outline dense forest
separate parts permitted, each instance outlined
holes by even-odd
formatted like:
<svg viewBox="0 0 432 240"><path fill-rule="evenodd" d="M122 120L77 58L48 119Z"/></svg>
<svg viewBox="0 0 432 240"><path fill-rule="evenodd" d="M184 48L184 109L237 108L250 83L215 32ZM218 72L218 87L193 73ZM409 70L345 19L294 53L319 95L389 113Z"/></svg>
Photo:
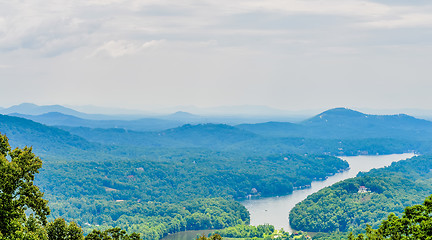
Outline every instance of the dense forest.
<svg viewBox="0 0 432 240"><path fill-rule="evenodd" d="M406 207L415 204L419 204L427 196L432 192L432 171L432 156L419 156L410 159L394 163L390 166L385 168L372 170L367 173L360 173L356 178L348 179L321 190L314 194L310 195L307 199L300 203L291 211L290 218L292 228L310 231L328 232L335 231L353 231L366 228L366 223L376 229L389 213L394 213L400 216ZM366 191L361 191L360 186L366 187Z"/></svg>
<svg viewBox="0 0 432 240"><path fill-rule="evenodd" d="M97 225L110 226L117 226L127 230L139 231L144 236L152 236L147 239L156 239L168 233L189 229L221 228L241 223L248 223L248 215L244 207L238 204L234 199L244 199L248 196L269 196L290 194L294 187L301 187L309 185L313 179L324 178L348 167L346 162L334 157L326 156L302 156L285 154L287 155L273 155L263 158L236 159L232 158L205 158L204 156L166 162L133 161L71 162L47 163L41 171L36 182L46 194L52 210L52 218L61 217L78 222L86 231ZM148 227L138 227L145 222ZM189 204L197 204L189 209Z"/></svg>

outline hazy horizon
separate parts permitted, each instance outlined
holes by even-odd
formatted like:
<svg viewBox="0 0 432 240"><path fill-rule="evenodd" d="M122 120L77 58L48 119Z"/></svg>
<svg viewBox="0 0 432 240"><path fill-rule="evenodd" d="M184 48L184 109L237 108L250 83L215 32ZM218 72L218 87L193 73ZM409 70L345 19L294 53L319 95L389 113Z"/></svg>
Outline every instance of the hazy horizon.
<svg viewBox="0 0 432 240"><path fill-rule="evenodd" d="M144 117L155 117L169 115L182 112L204 117L221 117L225 118L234 117L247 118L283 120L285 118L292 121L297 121L311 117L333 108L319 109L305 109L293 111L293 110L278 109L265 106L252 105L222 106L207 108L200 108L192 105L186 106L176 106L159 108L152 106L148 106L148 108L137 109L127 108L103 107L92 105L86 105L80 106L55 104L51 105L39 105L32 103L22 103L17 105L5 106L0 106L0 111L5 110L9 108L28 104L35 105L39 107L56 106L62 106L82 113L89 114L118 115ZM345 108L361 112L365 114L384 115L406 114L421 118L429 119L432 118L432 110L428 109L375 109L371 108L357 109L340 106L335 108Z"/></svg>

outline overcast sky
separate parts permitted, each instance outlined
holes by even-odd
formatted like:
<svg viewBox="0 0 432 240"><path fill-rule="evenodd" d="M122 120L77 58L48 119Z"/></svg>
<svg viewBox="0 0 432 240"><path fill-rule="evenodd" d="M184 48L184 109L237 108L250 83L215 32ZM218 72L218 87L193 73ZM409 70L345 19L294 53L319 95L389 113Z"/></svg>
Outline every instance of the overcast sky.
<svg viewBox="0 0 432 240"><path fill-rule="evenodd" d="M140 109L182 105L194 105L200 107L211 107L223 105L264 105L287 110L314 109L337 107L392 109L409 108L432 109L432 1L426 0L406 1L396 0L359 1L355 0L193 0L23 0L19 1L0 1L0 60L1 106L6 107L24 102L41 104L97 105Z"/></svg>

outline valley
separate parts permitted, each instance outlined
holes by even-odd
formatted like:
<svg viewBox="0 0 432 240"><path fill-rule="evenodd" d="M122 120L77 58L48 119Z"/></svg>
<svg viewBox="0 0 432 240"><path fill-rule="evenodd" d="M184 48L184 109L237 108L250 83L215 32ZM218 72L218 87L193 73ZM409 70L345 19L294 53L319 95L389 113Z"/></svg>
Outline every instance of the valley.
<svg viewBox="0 0 432 240"><path fill-rule="evenodd" d="M39 115L26 115L22 113L12 113L0 116L0 132L8 137L13 148L30 145L43 161L43 166L35 182L45 194L51 209L50 221L60 217L75 222L88 234L94 229L106 229L118 226L128 232L137 231L143 239L157 240L174 233L187 230L220 229L246 224L258 225L268 223L292 233L288 220L289 215L295 229L328 232L336 230L347 231L361 229L365 224L352 224L348 216L344 216L350 223L344 228L322 228L310 227L303 222L298 223L297 219L312 210L298 210L312 197L329 188L338 181L357 176L357 172L386 166L392 162L418 154L426 155L432 151L432 122L411 117L403 114L383 116L365 114L347 109L338 108L329 110L298 123L283 122L231 125L219 123L188 123L172 128L147 130L147 122L132 120L95 120L50 113ZM401 204L406 205L418 202L408 201ZM160 123L165 124L166 120L162 119ZM153 123L160 121L153 118Z"/></svg>

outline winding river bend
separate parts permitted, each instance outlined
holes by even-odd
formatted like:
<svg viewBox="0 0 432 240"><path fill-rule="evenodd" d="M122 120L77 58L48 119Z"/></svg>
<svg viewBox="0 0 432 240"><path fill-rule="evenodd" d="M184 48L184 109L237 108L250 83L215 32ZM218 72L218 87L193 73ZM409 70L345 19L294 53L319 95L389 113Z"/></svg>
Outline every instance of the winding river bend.
<svg viewBox="0 0 432 240"><path fill-rule="evenodd" d="M374 168L381 168L389 165L393 162L406 159L414 156L413 152L403 154L382 155L374 156L364 156L340 157L348 162L350 166L350 170L336 174L323 181L315 181L311 183L311 188L299 190L295 190L292 194L280 197L263 198L259 199L246 200L241 202L248 210L250 213L251 225L258 225L267 223L275 226L276 230L282 228L286 231L293 232L293 230L289 225L289 213L294 206L303 200L308 196L318 191L323 188L343 180L354 177L361 171L366 172Z"/></svg>

